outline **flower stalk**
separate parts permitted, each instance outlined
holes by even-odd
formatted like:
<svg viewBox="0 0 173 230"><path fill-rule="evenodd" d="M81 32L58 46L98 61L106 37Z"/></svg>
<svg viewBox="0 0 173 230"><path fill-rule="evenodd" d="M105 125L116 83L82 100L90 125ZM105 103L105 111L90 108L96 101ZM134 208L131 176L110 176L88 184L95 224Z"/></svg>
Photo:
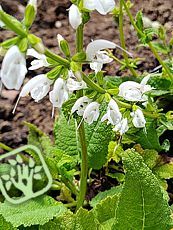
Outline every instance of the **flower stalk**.
<svg viewBox="0 0 173 230"><path fill-rule="evenodd" d="M76 211L81 207L82 207L84 202L87 188L87 184L88 166L88 160L87 149L85 133L84 122L82 121L78 129L81 146L81 166L80 183L79 194L77 198L77 202ZM78 52L82 52L83 48L83 32L84 26L82 25L80 25L77 30L76 33L76 51ZM79 99L82 95L83 97L83 90L79 90L77 94L77 95ZM81 64L81 68L82 70L82 66Z"/></svg>
<svg viewBox="0 0 173 230"><path fill-rule="evenodd" d="M123 28L123 2L124 1L120 0L120 6L119 21L119 26L120 38L121 46L125 51L126 49L125 40ZM133 76L138 77L138 75L134 69L128 64L130 64L129 62L128 55L127 53L123 51L123 55L127 66L133 75Z"/></svg>

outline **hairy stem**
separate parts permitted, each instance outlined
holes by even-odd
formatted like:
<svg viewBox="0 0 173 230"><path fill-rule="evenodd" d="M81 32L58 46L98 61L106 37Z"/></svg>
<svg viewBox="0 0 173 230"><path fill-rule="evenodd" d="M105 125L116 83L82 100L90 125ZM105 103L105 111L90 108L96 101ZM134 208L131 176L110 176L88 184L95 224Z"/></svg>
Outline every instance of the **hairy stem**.
<svg viewBox="0 0 173 230"><path fill-rule="evenodd" d="M85 133L84 123L83 120L79 127L79 129L78 129L81 146L81 166L80 181L80 185L79 194L77 198L77 204L76 211L81 207L82 207L84 202L87 188L87 182L88 166L88 162L87 149ZM83 32L84 26L82 25L80 25L77 30L76 33L76 52L82 52L83 50ZM83 90L79 90L77 95L79 99L82 95L83 97ZM82 69L82 64L81 66L81 71Z"/></svg>
<svg viewBox="0 0 173 230"><path fill-rule="evenodd" d="M119 27L120 37L121 45L124 50L126 50L125 40L123 26L123 4L122 0L120 0L120 6L119 21ZM123 55L127 66L133 75L133 76L138 77L137 73L136 72L129 64L130 64L129 62L128 55L127 53L123 51Z"/></svg>
<svg viewBox="0 0 173 230"><path fill-rule="evenodd" d="M69 67L70 64L68 60L65 59L58 55L57 55L48 49L46 49L44 54L48 57L57 62L63 65L64 66Z"/></svg>
<svg viewBox="0 0 173 230"><path fill-rule="evenodd" d="M170 78L173 79L173 75L171 73L169 69L160 56L156 50L153 46L151 42L148 42L148 46L149 46L152 52L159 62L163 67ZM129 18L131 23L136 31L138 31L136 32L142 36L146 36L145 35L137 26L131 13L124 0L121 0L122 4L123 4Z"/></svg>

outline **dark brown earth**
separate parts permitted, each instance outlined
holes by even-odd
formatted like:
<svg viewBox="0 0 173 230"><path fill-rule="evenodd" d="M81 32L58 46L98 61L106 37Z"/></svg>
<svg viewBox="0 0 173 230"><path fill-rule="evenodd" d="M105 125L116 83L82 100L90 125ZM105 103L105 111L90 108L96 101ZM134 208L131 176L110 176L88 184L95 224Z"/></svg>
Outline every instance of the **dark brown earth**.
<svg viewBox="0 0 173 230"><path fill-rule="evenodd" d="M31 122L35 124L48 134L52 135L53 121L51 118L51 106L47 97L39 103L36 103L28 97L21 99L16 111L15 115L12 114L12 110L16 101L18 96L18 92L3 89L0 101L0 141L12 147L16 147L26 143L27 129L22 124L23 121ZM67 0L40 0L39 3L37 19L32 29L32 31L43 39L45 45L51 49L59 53L56 37L58 33L65 37L70 44L73 52L74 50L74 39L75 37L73 29L69 26L68 19L68 9L71 3ZM133 0L134 6L132 9L134 16L139 9L143 9L143 13L151 19L158 21L167 28L169 37L171 36L171 29L173 26L173 0ZM102 16L93 12L91 20L87 25L85 31L85 46L93 39L103 38L120 44L119 39L119 34L117 24L113 22L111 16ZM132 52L134 56L143 58L139 66L139 71L143 72L145 70L151 70L159 64L147 48L141 48L137 47L137 39L136 34L129 26L128 20L126 19L124 28L125 32L128 51ZM21 20L26 1L8 0L1 0L1 5L6 12L11 14ZM109 74L115 75L119 75L123 74L119 70L119 65L115 64L105 68ZM14 35L10 32L0 30L0 42ZM36 73L29 71L28 76L30 77L35 75ZM44 73L45 69L41 69L38 73Z"/></svg>

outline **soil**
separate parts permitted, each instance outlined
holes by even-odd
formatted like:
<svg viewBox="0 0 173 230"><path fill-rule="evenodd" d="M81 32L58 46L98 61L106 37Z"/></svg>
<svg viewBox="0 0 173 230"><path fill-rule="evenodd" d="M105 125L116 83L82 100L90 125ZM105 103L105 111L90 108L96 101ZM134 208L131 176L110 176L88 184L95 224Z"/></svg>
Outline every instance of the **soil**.
<svg viewBox="0 0 173 230"><path fill-rule="evenodd" d="M51 105L47 97L39 103L35 103L29 96L21 99L14 116L12 113L13 108L18 96L19 92L3 89L0 100L0 141L11 147L18 147L21 145L26 143L27 131L26 127L21 122L26 121L36 124L37 126L48 134L52 136L53 120L51 117ZM35 24L33 26L32 31L43 39L45 45L54 51L59 53L56 36L58 33L65 37L70 44L73 52L75 48L74 43L74 30L69 26L68 19L68 9L70 5L69 0L39 0L38 13ZM139 9L143 9L143 14L153 20L157 20L168 29L168 37L171 37L171 28L173 25L173 15L172 11L173 7L173 0L133 0L134 5L131 12L135 15ZM119 35L117 23L112 20L111 16L102 16L96 13L93 13L90 22L86 25L85 34L85 46L93 39L104 38L119 44ZM128 51L132 52L134 56L143 58L138 66L141 73L145 70L151 70L157 66L158 62L147 48L141 48L137 47L137 37L135 32L129 25L128 19L126 19L124 28L127 46ZM19 19L22 19L23 12L27 1L7 0L1 0L1 5L6 12L11 14ZM105 69L109 75L122 75L118 64L105 66ZM7 38L14 36L12 32L1 30L0 33L0 43ZM45 73L46 69L41 69L37 72L29 71L26 80L39 73ZM29 65L29 59L28 61L28 67Z"/></svg>

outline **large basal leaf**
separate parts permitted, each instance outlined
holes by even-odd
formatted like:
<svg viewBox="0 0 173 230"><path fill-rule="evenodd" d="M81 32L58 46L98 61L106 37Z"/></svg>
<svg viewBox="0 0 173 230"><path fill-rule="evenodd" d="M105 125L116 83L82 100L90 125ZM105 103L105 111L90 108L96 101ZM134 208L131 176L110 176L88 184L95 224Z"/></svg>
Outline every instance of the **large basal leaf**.
<svg viewBox="0 0 173 230"><path fill-rule="evenodd" d="M112 229L117 230L170 230L171 226L171 220L170 216L171 214L170 209L166 200L164 197L163 191L157 179L151 171L145 164L141 156L133 150L127 150L126 155L123 160L126 172L125 182L119 199L115 218L115 222Z"/></svg>
<svg viewBox="0 0 173 230"><path fill-rule="evenodd" d="M136 136L136 142L140 144L141 144L141 146L145 149L154 149L158 151L160 151L162 149L159 142L159 138L157 134L155 123L153 120L149 120L151 121L147 121L146 125L146 129L139 129L141 130L137 132L135 136Z"/></svg>
<svg viewBox="0 0 173 230"><path fill-rule="evenodd" d="M9 202L5 201L6 202L0 204L0 213L4 218L7 222L9 222L15 227L21 226L22 225L25 227L33 225L38 225L36 224L42 225L46 223L50 220L57 216L61 215L63 213L67 210L63 204L56 201L52 198L44 195L21 204L17 205L10 204Z"/></svg>
<svg viewBox="0 0 173 230"><path fill-rule="evenodd" d="M89 211L82 208L80 208L75 215L73 213L69 211L57 218L56 218L43 226L42 227L41 225L39 230L48 230L46 229L52 230L56 230L54 229L61 230L90 230L90 229L94 230L98 230L99 228L98 229L99 224L93 213Z"/></svg>
<svg viewBox="0 0 173 230"><path fill-rule="evenodd" d="M77 129L75 122L75 121L72 117L68 122L62 113L60 117L58 120L55 124L54 131L55 139L55 143L58 149L64 150L63 151L67 154L73 156L78 156L79 152L79 142L77 133L76 129Z"/></svg>

